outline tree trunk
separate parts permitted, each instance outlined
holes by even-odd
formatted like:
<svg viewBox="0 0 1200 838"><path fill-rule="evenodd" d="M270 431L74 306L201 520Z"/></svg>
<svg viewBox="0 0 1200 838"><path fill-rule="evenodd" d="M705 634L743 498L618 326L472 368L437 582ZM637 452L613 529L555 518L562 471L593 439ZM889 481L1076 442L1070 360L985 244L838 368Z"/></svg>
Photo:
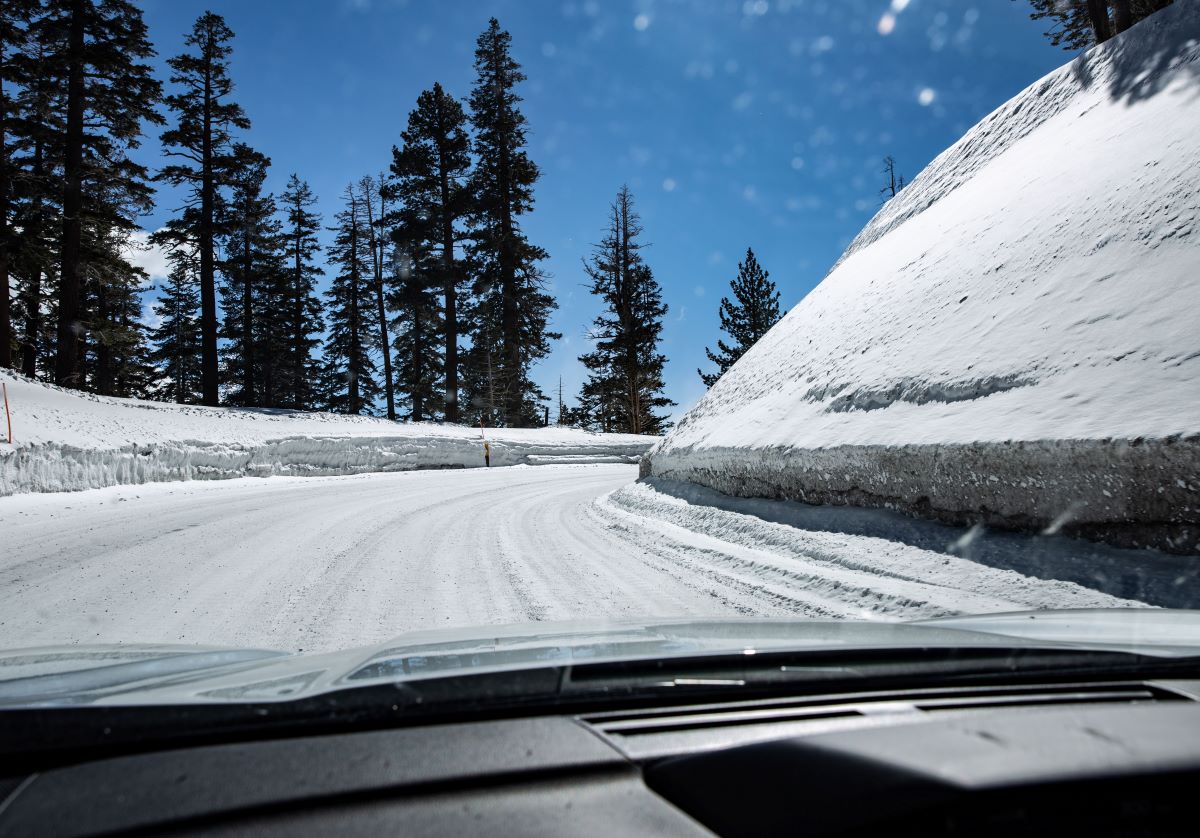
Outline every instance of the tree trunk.
<svg viewBox="0 0 1200 838"><path fill-rule="evenodd" d="M41 341L42 324L41 317L42 278L43 274L41 264L30 267L29 281L26 287L25 304L25 334L23 344L22 370L24 375L32 379L36 377L39 345ZM39 139L34 146L32 170L34 185L33 196L31 200L31 214L32 238L40 241L44 228L43 206L41 193L44 163L43 158L43 144Z"/></svg>
<svg viewBox="0 0 1200 838"><path fill-rule="evenodd" d="M454 260L454 235L450 204L450 183L443 145L439 142L439 170L442 211L441 220L444 304L445 355L444 359L445 393L444 419L449 423L460 423L458 398L458 364L457 279ZM439 124L439 140L445 137L445 124ZM439 120L443 118L444 112L439 102Z"/></svg>
<svg viewBox="0 0 1200 838"><path fill-rule="evenodd" d="M203 101L201 156L201 208L198 229L198 238L201 303L201 363L202 405L215 406L219 401L219 371L217 347L217 324L214 249L215 181L213 166L213 95L211 74L214 60L211 34L203 49L205 65Z"/></svg>
<svg viewBox="0 0 1200 838"><path fill-rule="evenodd" d="M80 258L82 231L82 202L83 128L85 83L84 50L84 0L72 0L67 49L67 116L64 155L63 232L61 252L56 370L56 382L63 387L82 388L80 301L82 286Z"/></svg>
<svg viewBox="0 0 1200 838"><path fill-rule="evenodd" d="M9 275L10 256L9 251L9 177L6 116L7 108L2 77L0 77L0 368L10 368L12 364L12 341L13 335L10 302ZM5 54L0 52L0 61L6 62L9 57Z"/></svg>
<svg viewBox="0 0 1200 838"><path fill-rule="evenodd" d="M301 254L302 234L297 222L296 230L295 253L293 281L293 303L294 331L292 337L292 391L289 395L290 407L301 409L306 407L302 402L301 396L304 389L305 364L304 329L303 325L304 315L305 291L303 287L303 270ZM297 197L297 217L299 217L303 206Z"/></svg>
<svg viewBox="0 0 1200 838"><path fill-rule="evenodd" d="M359 414L362 408L357 366L361 355L361 342L359 296L361 280L358 265L358 221L353 197L351 197L351 226L350 249L351 268L350 273L351 331L348 370L349 379L348 400L350 413Z"/></svg>
<svg viewBox="0 0 1200 838"><path fill-rule="evenodd" d="M373 264L374 284L381 351L384 364L385 390L387 416L390 421L396 421L395 401L390 340L387 324L383 277L383 241L382 230L377 234L373 212L373 199L369 191L367 192L368 224ZM383 180L381 175L379 184L380 202L380 223L382 223L385 213L384 199L382 194Z"/></svg>
<svg viewBox="0 0 1200 838"><path fill-rule="evenodd" d="M101 395L111 396L115 394L115 374L112 348L113 326L112 308L108 290L102 282L96 286L96 317L92 334L95 338L95 361L93 375L93 390Z"/></svg>
<svg viewBox="0 0 1200 838"><path fill-rule="evenodd" d="M1096 43L1099 44L1111 38L1112 33L1109 26L1108 7L1108 0L1087 0L1086 6L1089 18L1094 34Z"/></svg>
<svg viewBox="0 0 1200 838"><path fill-rule="evenodd" d="M412 406L411 417L413 422L421 422L425 417L425 407L422 395L421 386L422 370L424 354L424 344L420 311L419 307L413 309L413 348L412 371L410 383L410 392L412 396ZM409 282L415 282L411 278Z"/></svg>
<svg viewBox="0 0 1200 838"><path fill-rule="evenodd" d="M503 389L502 420L506 426L512 427L520 423L520 407L522 399L520 376L520 348L517 330L518 310L516 296L515 255L512 251L513 233L512 229L510 140L507 130L509 120L503 98L507 86L503 84L503 56L497 45L493 52L493 73L497 81L499 165L498 177L501 195L500 239L498 257L501 285L502 317L501 352L501 372Z"/></svg>
<svg viewBox="0 0 1200 838"><path fill-rule="evenodd" d="M256 362L253 329L252 259L249 230L243 232L242 299L242 358L243 368L242 373L243 405L248 406L258 406L258 401L255 396L255 388L254 367Z"/></svg>
<svg viewBox="0 0 1200 838"><path fill-rule="evenodd" d="M1113 21L1115 34L1119 34L1127 30L1132 24L1132 16L1130 0L1113 0Z"/></svg>

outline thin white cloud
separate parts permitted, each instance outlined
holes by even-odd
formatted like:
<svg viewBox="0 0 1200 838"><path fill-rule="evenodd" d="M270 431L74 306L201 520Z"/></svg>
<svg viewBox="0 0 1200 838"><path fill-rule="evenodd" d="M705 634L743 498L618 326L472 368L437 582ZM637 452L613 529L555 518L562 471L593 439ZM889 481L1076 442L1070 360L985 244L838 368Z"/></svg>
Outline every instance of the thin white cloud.
<svg viewBox="0 0 1200 838"><path fill-rule="evenodd" d="M160 281L166 279L169 269L165 251L160 247L150 244L149 239L151 232L140 230L132 233L127 244L126 255L130 263L145 270L151 281Z"/></svg>

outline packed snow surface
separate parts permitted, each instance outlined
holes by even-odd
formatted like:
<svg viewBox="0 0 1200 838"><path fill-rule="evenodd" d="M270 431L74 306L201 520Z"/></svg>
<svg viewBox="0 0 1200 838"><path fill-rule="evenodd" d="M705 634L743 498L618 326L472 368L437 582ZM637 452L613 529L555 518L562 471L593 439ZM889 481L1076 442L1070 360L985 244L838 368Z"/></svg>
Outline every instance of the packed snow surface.
<svg viewBox="0 0 1200 838"><path fill-rule="evenodd" d="M1024 440L1159 438L1200 433L1200 84L1200 3L1184 0L1036 82L976 125L881 209L822 283L712 387L657 450L685 457L694 450L973 443Z"/></svg>
<svg viewBox="0 0 1200 838"><path fill-rule="evenodd" d="M60 389L0 370L0 380L7 386L14 443L6 444L7 427L0 424L0 495L31 491L61 491L170 480L280 475L322 475L484 465L484 437L489 442L493 466L585 462L632 462L651 445L651 438L630 435L594 434L570 428L486 429L429 423L395 423L379 418L296 411L215 408L103 397Z"/></svg>
<svg viewBox="0 0 1200 838"><path fill-rule="evenodd" d="M195 643L316 651L353 647L416 630L550 620L746 616L894 619L1029 609L1179 604L1179 595L1196 589L1196 564L1173 557L1135 563L1121 552L1069 540L987 535L857 510L852 521L796 504L726 499L714 493L667 483L637 483L630 465L557 465L540 468L523 467L119 486L77 493L26 494L0 498L5 548L0 551L0 637L4 648L83 643Z"/></svg>

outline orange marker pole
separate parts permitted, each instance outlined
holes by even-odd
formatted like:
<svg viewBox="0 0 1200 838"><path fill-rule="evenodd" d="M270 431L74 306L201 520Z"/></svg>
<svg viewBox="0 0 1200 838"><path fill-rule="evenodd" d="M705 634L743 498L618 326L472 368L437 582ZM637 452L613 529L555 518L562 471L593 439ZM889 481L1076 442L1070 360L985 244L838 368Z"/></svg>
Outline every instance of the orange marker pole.
<svg viewBox="0 0 1200 838"><path fill-rule="evenodd" d="M9 444L12 444L12 426L9 408L6 383L0 381L0 388L3 392L3 396L7 426L7 440Z"/></svg>

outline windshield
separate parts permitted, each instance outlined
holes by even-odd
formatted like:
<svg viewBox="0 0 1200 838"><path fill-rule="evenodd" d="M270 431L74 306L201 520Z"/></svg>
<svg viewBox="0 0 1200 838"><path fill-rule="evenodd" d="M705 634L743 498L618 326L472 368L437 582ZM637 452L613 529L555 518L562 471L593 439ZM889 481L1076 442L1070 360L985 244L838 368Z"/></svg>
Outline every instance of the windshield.
<svg viewBox="0 0 1200 838"><path fill-rule="evenodd" d="M1200 10L1195 3L912 0L557 0L465 2L166 0L28 0L0 11L0 704L131 694L129 684L188 685L153 701L275 699L355 684L621 660L811 651L838 673L840 651L932 647L1117 650L1126 655L1194 656L1200 603L1200 180Z"/></svg>

